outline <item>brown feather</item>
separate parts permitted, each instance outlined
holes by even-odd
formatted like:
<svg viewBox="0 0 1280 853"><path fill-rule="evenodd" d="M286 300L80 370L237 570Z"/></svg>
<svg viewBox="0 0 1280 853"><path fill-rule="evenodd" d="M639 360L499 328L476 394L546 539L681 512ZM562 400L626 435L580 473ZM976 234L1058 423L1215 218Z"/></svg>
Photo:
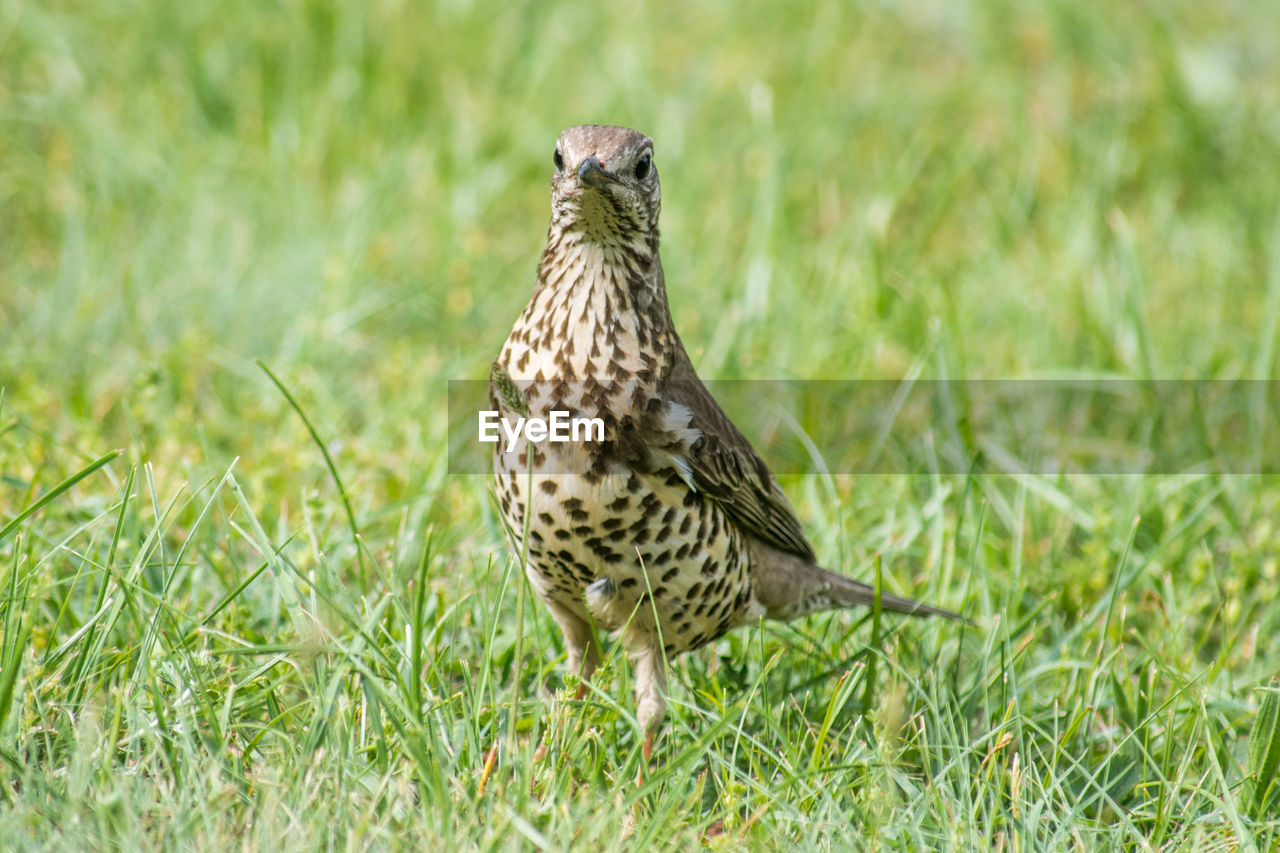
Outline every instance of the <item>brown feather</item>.
<svg viewBox="0 0 1280 853"><path fill-rule="evenodd" d="M678 337L673 368L665 390L667 399L686 407L693 413L692 426L702 433L701 440L690 447L687 456L697 487L718 503L745 532L784 551L813 562L815 554L792 507L768 468L749 442L732 423L699 379Z"/></svg>
<svg viewBox="0 0 1280 853"><path fill-rule="evenodd" d="M755 592L768 617L786 620L825 610L859 606L873 606L876 598L874 587L820 567L812 562L779 550L763 542L748 540ZM919 616L939 616L953 620L968 621L958 614L905 597L882 591L879 602L884 610Z"/></svg>

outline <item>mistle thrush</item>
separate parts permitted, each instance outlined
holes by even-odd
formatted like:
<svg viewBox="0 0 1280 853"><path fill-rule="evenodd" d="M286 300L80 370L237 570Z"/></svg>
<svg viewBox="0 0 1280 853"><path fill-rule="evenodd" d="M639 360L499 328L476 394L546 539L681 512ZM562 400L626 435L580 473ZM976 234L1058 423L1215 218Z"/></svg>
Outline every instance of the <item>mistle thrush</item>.
<svg viewBox="0 0 1280 853"><path fill-rule="evenodd" d="M646 734L645 757L665 710L666 658L705 645L734 628L762 618L790 619L821 610L872 604L873 588L820 567L793 509L769 470L698 379L672 323L659 256L659 181L651 139L631 129L586 125L564 130L555 147L551 221L532 296L501 350L491 377L491 401L505 419L563 411L604 421L605 441L561 444L517 442L511 453L500 442L495 461L497 496L529 580L565 634L569 668L587 680L599 662L594 625L615 632L634 665L638 719ZM913 614L955 615L904 597L882 594L883 609Z"/></svg>

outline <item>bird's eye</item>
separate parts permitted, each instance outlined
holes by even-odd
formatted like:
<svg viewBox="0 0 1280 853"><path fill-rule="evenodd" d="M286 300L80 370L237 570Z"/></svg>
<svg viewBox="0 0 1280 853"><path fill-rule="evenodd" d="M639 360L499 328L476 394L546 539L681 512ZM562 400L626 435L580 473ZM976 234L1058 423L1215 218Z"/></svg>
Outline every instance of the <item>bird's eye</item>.
<svg viewBox="0 0 1280 853"><path fill-rule="evenodd" d="M554 153L553 158L554 165L557 171L562 171L564 167L564 161L560 150L557 148Z"/></svg>
<svg viewBox="0 0 1280 853"><path fill-rule="evenodd" d="M637 180L642 180L649 175L651 168L651 156L646 153L637 162L634 169L634 174Z"/></svg>

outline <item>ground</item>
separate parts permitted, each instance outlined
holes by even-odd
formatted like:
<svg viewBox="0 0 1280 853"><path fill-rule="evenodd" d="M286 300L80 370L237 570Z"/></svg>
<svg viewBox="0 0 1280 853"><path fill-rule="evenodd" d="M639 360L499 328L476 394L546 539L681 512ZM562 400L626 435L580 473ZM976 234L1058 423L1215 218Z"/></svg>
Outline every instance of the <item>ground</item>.
<svg viewBox="0 0 1280 853"><path fill-rule="evenodd" d="M1273 774L1280 741L1267 689L1280 674L1280 482L1210 465L1119 476L968 470L907 441L899 469L865 476L840 465L781 478L825 563L885 587L966 612L973 625L840 614L741 631L674 665L668 726L643 781L627 664L614 646L586 699L574 701L556 628L515 574L485 477L450 472L447 380L481 378L527 298L545 231L553 143L561 127L588 121L629 124L653 136L664 190L663 251L675 321L700 373L718 379L1273 379L1280 300L1280 19L1268 3L999 2L626 4L608 9L566 3L33 3L0 4L0 836L22 847L230 848L597 847L610 844L811 849L1275 849L1280 833Z"/></svg>

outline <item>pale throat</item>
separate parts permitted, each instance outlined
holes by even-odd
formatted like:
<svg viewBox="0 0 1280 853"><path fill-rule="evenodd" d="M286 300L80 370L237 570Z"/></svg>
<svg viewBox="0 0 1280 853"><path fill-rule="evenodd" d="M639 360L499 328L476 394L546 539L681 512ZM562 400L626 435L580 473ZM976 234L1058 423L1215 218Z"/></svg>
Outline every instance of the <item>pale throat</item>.
<svg viewBox="0 0 1280 853"><path fill-rule="evenodd" d="M507 362L513 379L587 378L610 379L612 369L623 368L632 375L648 366L641 355L653 350L656 336L663 335L667 310L652 268L659 262L649 245L638 238L634 241L591 239L581 232L570 231L560 234L558 250L546 256L539 276L543 282L520 320L530 333L524 341L508 340ZM522 368L520 356L529 352Z"/></svg>

